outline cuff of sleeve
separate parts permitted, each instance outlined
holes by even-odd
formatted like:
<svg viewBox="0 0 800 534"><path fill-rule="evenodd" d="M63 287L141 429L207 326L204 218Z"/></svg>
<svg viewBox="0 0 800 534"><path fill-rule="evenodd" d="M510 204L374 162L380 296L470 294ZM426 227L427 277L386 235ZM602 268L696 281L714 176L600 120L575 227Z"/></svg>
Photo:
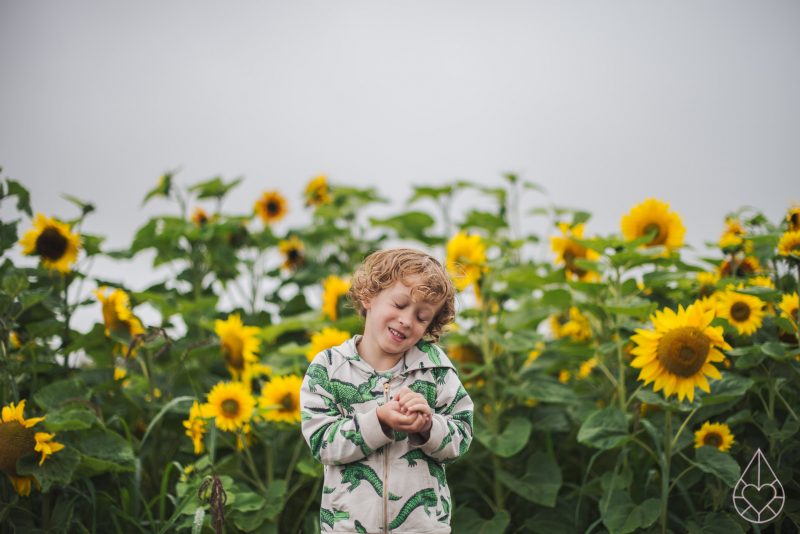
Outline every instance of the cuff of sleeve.
<svg viewBox="0 0 800 534"><path fill-rule="evenodd" d="M377 415L376 409L373 409L368 412L357 415L360 430L365 443L371 449L376 450L394 440L394 432L390 430L390 435L387 435L383 430Z"/></svg>
<svg viewBox="0 0 800 534"><path fill-rule="evenodd" d="M410 443L414 446L421 448L426 454L431 455L440 445L449 431L445 418L435 413L432 418L432 425L429 433L429 437L427 441L423 442L419 434L414 434L409 436Z"/></svg>

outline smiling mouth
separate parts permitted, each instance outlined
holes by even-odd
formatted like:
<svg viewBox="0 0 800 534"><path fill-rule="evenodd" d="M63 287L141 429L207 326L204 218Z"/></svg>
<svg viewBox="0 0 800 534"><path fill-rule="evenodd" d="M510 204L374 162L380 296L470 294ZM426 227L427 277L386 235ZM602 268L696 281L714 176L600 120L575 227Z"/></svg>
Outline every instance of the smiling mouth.
<svg viewBox="0 0 800 534"><path fill-rule="evenodd" d="M404 340L406 337L405 335L397 331L390 327L389 326L389 331L395 336Z"/></svg>

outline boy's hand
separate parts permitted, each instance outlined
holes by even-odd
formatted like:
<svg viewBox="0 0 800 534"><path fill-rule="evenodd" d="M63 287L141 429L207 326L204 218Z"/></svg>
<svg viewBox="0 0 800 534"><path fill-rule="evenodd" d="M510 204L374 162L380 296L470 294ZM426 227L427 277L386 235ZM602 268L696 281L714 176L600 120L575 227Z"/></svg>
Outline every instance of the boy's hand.
<svg viewBox="0 0 800 534"><path fill-rule="evenodd" d="M399 405L401 413L411 415L416 414L418 417L404 431L410 433L427 433L430 429L432 425L432 411L424 396L411 390L407 387L403 387L397 394L396 399Z"/></svg>
<svg viewBox="0 0 800 534"><path fill-rule="evenodd" d="M420 413L420 411L411 411L403 414L400 404L397 400L393 400L377 408L377 416L382 426L388 426L394 430L409 433L421 433L429 430L432 424L430 413Z"/></svg>

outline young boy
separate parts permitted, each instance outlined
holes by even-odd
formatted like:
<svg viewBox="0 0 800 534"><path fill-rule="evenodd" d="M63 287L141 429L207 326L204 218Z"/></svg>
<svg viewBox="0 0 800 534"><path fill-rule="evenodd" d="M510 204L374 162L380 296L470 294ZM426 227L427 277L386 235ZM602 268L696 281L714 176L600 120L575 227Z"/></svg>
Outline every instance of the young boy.
<svg viewBox="0 0 800 534"><path fill-rule="evenodd" d="M324 464L325 470L320 521L322 532L375 533L449 533L452 504L443 464L464 455L471 444L473 403L456 375L455 369L440 348L422 337L437 341L443 327L455 317L454 287L440 263L429 255L412 249L389 249L369 255L355 273L349 297L365 321L364 336L356 336L337 347L319 353L310 364L301 387L302 430L314 456Z"/></svg>

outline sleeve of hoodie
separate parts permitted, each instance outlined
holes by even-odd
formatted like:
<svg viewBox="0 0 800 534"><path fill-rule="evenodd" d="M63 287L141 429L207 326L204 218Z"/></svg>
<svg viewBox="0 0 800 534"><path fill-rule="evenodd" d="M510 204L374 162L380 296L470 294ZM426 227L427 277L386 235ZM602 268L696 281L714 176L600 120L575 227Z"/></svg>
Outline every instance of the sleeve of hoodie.
<svg viewBox="0 0 800 534"><path fill-rule="evenodd" d="M374 407L363 413L348 413L340 408L329 388L327 358L324 352L317 355L308 368L301 387L300 396L302 422L301 426L304 437L311 449L312 455L324 464L333 465L345 464L363 459L379 448L393 441L393 434L387 435L382 429Z"/></svg>
<svg viewBox="0 0 800 534"><path fill-rule="evenodd" d="M440 462L453 461L466 453L471 443L473 435L473 403L454 370L450 368L446 374L444 384L438 388L436 401L429 438L426 442L421 442L418 433L409 437L411 444L420 448L424 453Z"/></svg>

